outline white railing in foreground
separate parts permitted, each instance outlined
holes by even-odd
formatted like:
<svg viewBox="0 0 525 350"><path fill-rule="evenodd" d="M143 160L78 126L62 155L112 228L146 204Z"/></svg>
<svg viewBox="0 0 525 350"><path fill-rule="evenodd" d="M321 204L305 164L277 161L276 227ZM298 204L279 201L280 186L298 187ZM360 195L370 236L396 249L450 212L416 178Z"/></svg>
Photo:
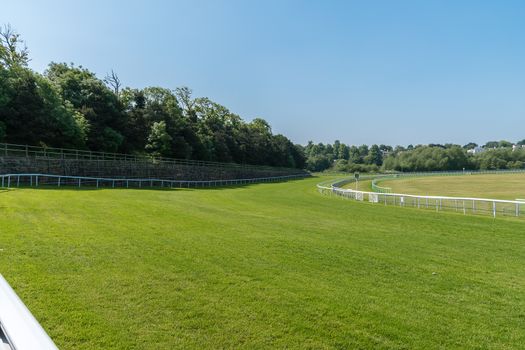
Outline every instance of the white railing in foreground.
<svg viewBox="0 0 525 350"><path fill-rule="evenodd" d="M0 274L0 334L3 333L5 337L4 342L6 341L8 345L8 349L17 350L56 350L58 349L54 343L13 290L4 278ZM3 345L1 340L0 345Z"/></svg>
<svg viewBox="0 0 525 350"><path fill-rule="evenodd" d="M421 209L431 209L437 211L453 211L465 214L476 214L496 216L502 216L525 217L525 201L478 198L460 197L438 196L430 196L390 193L384 193L354 190L349 188L341 188L346 184L355 182L355 179L346 179L331 183L322 183L317 185L318 190L324 194L336 195L343 198L352 199L359 201L368 201L372 203L377 203L405 207L411 207ZM365 179L370 179L375 177L362 178Z"/></svg>
<svg viewBox="0 0 525 350"><path fill-rule="evenodd" d="M46 186L73 186L77 187L88 186L99 188L100 187L123 187L128 188L133 187L137 188L150 187L185 188L210 187L240 185L265 182L274 182L286 180L303 178L309 176L309 174L301 174L281 176L243 179L190 181L184 180L173 180L150 178L145 179L133 178L113 178L93 177L71 176L43 174L5 174L0 176L0 188L7 188L25 186L33 187Z"/></svg>

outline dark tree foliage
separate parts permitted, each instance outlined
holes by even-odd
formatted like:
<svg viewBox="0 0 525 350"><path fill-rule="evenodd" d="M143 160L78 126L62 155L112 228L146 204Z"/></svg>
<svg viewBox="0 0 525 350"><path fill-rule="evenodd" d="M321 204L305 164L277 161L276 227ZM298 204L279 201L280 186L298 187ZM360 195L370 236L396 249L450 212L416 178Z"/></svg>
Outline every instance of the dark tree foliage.
<svg viewBox="0 0 525 350"><path fill-rule="evenodd" d="M174 91L160 87L149 87L142 89L124 88L120 78L113 70L102 80L84 67L63 63L51 63L43 76L27 68L28 51L20 37L10 26L4 26L0 31L0 141L13 143L89 149L94 151L121 152L190 159L303 168L306 164L306 159L302 146L294 144L283 135L274 135L269 124L261 118L246 122L223 106L206 98L194 98L190 89L185 86Z"/></svg>

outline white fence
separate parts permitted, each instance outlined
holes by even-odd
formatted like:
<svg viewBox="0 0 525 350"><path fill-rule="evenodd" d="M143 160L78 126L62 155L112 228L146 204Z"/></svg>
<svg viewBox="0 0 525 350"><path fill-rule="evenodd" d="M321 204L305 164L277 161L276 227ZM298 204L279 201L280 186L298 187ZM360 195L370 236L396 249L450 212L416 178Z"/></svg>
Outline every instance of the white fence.
<svg viewBox="0 0 525 350"><path fill-rule="evenodd" d="M309 176L309 174L301 174L271 177L240 179L224 180L189 181L179 180L155 179L117 178L105 178L40 174L6 174L0 176L0 188L5 188L29 186L30 187L55 186L59 187L66 186L70 186L79 187L86 186L98 188L105 187L114 188L118 187L129 188L159 187L164 188L198 188L239 185L268 182L275 182L303 178Z"/></svg>
<svg viewBox="0 0 525 350"><path fill-rule="evenodd" d="M0 274L0 348L14 350L57 350L56 346L44 330L2 276Z"/></svg>
<svg viewBox="0 0 525 350"><path fill-rule="evenodd" d="M355 182L355 179L345 179L332 183L322 183L317 185L318 190L323 194L336 195L343 198L369 202L378 204L434 210L439 212L443 211L456 212L465 214L489 215L494 217L499 216L525 217L525 201L520 201L478 198L462 197L434 196L428 196L380 192L361 191L348 188L341 188L346 184ZM373 176L360 178L363 180L368 180L378 178Z"/></svg>
<svg viewBox="0 0 525 350"><path fill-rule="evenodd" d="M389 187L381 186L377 185L380 181L391 180L408 177L419 177L442 176L452 176L475 175L507 174L525 173L525 169L506 169L504 170L473 170L451 171L418 172L402 173L386 174L369 177L367 178L372 180L371 187L374 192L389 193L393 190Z"/></svg>

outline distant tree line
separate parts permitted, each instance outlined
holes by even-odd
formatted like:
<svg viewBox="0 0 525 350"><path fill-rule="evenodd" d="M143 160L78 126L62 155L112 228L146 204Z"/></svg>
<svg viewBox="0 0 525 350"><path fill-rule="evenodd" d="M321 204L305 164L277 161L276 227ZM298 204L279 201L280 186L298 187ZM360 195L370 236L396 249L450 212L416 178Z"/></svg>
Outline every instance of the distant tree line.
<svg viewBox="0 0 525 350"><path fill-rule="evenodd" d="M20 35L7 25L0 29L0 142L86 149L95 151L120 152L189 159L304 168L306 159L301 145L294 145L286 136L273 134L270 125L264 120L259 118L246 122L223 106L206 98L194 98L190 89L185 87L172 90L160 87L149 87L141 89L123 87L118 75L112 72L103 80L81 66L62 63L51 63L42 75L28 68L29 54Z"/></svg>
<svg viewBox="0 0 525 350"><path fill-rule="evenodd" d="M463 146L452 144L439 144L399 146L375 145L349 146L336 140L333 144L315 144L310 141L304 150L307 158L307 169L311 171L319 171L330 170L340 172L356 172L401 171L405 172L424 171L473 170L525 169L525 139L514 144L508 141L491 141L480 147L476 144L471 142Z"/></svg>

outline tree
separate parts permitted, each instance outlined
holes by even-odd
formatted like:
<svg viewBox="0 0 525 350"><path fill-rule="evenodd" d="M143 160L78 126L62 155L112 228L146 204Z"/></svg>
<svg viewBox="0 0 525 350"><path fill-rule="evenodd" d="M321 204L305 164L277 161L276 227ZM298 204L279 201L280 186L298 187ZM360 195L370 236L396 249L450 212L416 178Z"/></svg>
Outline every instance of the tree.
<svg viewBox="0 0 525 350"><path fill-rule="evenodd" d="M383 161L382 153L378 145L374 144L375 145L372 145L369 151L367 156L365 158L365 163L368 164L374 164L378 166L381 166Z"/></svg>
<svg viewBox="0 0 525 350"><path fill-rule="evenodd" d="M42 76L22 67L13 67L8 72L7 89L3 92L8 96L0 107L0 118L5 140L12 143L41 144L53 145L59 147L74 147L83 148L85 140L85 133L89 127L83 118L76 113L70 104L63 101L55 86Z"/></svg>
<svg viewBox="0 0 525 350"><path fill-rule="evenodd" d="M473 149L479 146L477 145L479 144L477 144L473 142L470 142L463 146L463 148L467 150Z"/></svg>
<svg viewBox="0 0 525 350"><path fill-rule="evenodd" d="M122 85L120 80L117 74L112 70L111 69L111 73L106 75L105 79L104 77L104 82L112 88L114 93L117 97L118 100L119 96L120 89Z"/></svg>
<svg viewBox="0 0 525 350"><path fill-rule="evenodd" d="M307 170L317 172L325 170L329 168L331 164L330 161L327 156L323 155L318 155L308 158L307 165Z"/></svg>
<svg viewBox="0 0 525 350"><path fill-rule="evenodd" d="M72 105L75 111L82 114L89 123L90 127L87 140L87 146L92 150L113 152L120 149L124 139L123 134L126 127L126 119L123 111L123 107L114 93L99 79L94 74L81 66L70 65L63 63L51 63L45 73L46 77L56 86L63 99ZM120 140L120 144L115 148L115 143Z"/></svg>
<svg viewBox="0 0 525 350"><path fill-rule="evenodd" d="M0 28L0 65L1 65L7 68L12 68L17 66L22 67L26 67L29 60L29 53L24 41L23 41L18 33L8 24L7 24Z"/></svg>
<svg viewBox="0 0 525 350"><path fill-rule="evenodd" d="M166 129L166 124L164 120L159 122L154 122L152 126L151 131L148 137L148 142L145 149L153 155L158 156L169 156L171 153L171 147L172 137L168 133Z"/></svg>
<svg viewBox="0 0 525 350"><path fill-rule="evenodd" d="M513 144L510 142L505 140L501 140L500 142L499 140L498 146L504 148L512 147Z"/></svg>
<svg viewBox="0 0 525 350"><path fill-rule="evenodd" d="M495 141L491 141L487 142L484 146L484 148L488 149L495 148L499 147L499 142Z"/></svg>
<svg viewBox="0 0 525 350"><path fill-rule="evenodd" d="M339 155L338 158L340 159L349 160L350 155L350 151L349 147L345 144L342 144L339 151Z"/></svg>

